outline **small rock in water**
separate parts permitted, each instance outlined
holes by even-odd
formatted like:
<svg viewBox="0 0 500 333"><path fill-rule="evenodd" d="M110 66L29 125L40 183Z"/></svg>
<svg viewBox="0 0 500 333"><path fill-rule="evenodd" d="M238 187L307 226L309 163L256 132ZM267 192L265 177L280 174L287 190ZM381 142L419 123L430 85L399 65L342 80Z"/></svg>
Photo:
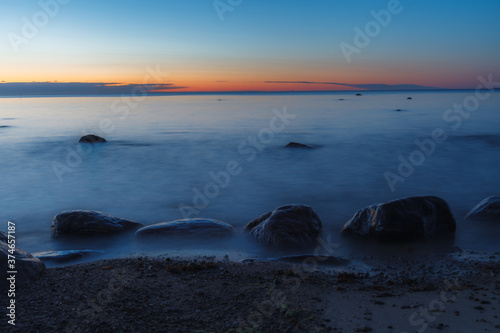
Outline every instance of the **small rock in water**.
<svg viewBox="0 0 500 333"><path fill-rule="evenodd" d="M196 218L194 219L186 219L167 222L163 222L147 226L144 227L136 231L136 236L140 237L145 236L161 236L181 234L200 235L224 235L231 234L234 230L230 224L216 220L210 219Z"/></svg>
<svg viewBox="0 0 500 333"><path fill-rule="evenodd" d="M80 258L87 255L97 254L101 254L105 252L94 250L63 250L61 251L49 251L34 253L33 254L34 257L45 261L64 262Z"/></svg>
<svg viewBox="0 0 500 333"><path fill-rule="evenodd" d="M287 148L298 148L313 149L313 147L309 145L304 144L295 142L290 142L284 147Z"/></svg>
<svg viewBox="0 0 500 333"><path fill-rule="evenodd" d="M88 143L92 144L101 143L106 143L107 141L103 138L96 135L86 135L82 137L81 137L79 141L79 143Z"/></svg>
<svg viewBox="0 0 500 333"><path fill-rule="evenodd" d="M248 223L245 228L256 239L271 246L278 247L303 247L314 243L321 232L322 228L322 223L318 216L310 207L303 205L288 205L277 208L273 211L264 214Z"/></svg>
<svg viewBox="0 0 500 333"><path fill-rule="evenodd" d="M356 96L362 96L362 94L361 93L357 93Z"/></svg>
<svg viewBox="0 0 500 333"><path fill-rule="evenodd" d="M479 203L467 214L465 218L471 220L483 220L500 221L500 196L491 196L486 198Z"/></svg>
<svg viewBox="0 0 500 333"><path fill-rule="evenodd" d="M407 97L408 100L411 100L413 98L411 97Z"/></svg>
<svg viewBox="0 0 500 333"><path fill-rule="evenodd" d="M52 237L57 237L65 235L83 236L100 235L110 235L119 233L130 230L135 230L143 226L142 224L116 217L103 213L95 211L77 210L63 212L55 216L51 228Z"/></svg>

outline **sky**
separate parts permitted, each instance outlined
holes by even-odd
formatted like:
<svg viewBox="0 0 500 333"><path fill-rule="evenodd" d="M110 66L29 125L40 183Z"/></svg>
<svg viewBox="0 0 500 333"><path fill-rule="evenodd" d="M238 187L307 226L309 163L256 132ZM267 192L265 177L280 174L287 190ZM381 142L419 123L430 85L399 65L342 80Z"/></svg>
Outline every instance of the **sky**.
<svg viewBox="0 0 500 333"><path fill-rule="evenodd" d="M117 93L136 91L161 92L251 91L385 90L441 88L448 89L476 88L478 76L492 75L500 78L500 42L500 0L463 1L449 0L354 1L342 0L146 0L142 1L130 0L0 0L0 94Z"/></svg>

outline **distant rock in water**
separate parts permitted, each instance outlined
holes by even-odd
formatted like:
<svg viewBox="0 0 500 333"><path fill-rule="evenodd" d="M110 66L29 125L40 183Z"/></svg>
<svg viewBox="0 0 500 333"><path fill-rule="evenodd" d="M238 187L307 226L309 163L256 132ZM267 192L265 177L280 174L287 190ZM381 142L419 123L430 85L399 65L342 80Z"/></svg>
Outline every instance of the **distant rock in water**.
<svg viewBox="0 0 500 333"><path fill-rule="evenodd" d="M107 214L95 211L77 210L63 212L55 216L51 228L52 237L58 237L67 235L80 236L105 235L112 235L131 230L135 230L143 226L142 224L124 219L111 216Z"/></svg>
<svg viewBox="0 0 500 333"><path fill-rule="evenodd" d="M413 98L411 97L407 97L408 100L411 100Z"/></svg>
<svg viewBox="0 0 500 333"><path fill-rule="evenodd" d="M340 101L344 101L346 99L341 98L337 99Z"/></svg>
<svg viewBox="0 0 500 333"><path fill-rule="evenodd" d="M40 260L34 257L29 253L17 247L13 250L8 243L8 235L2 231L0 231L0 268L2 272L2 278L0 282L0 290L7 290L11 281L6 279L11 275L7 271L17 271L15 281L17 287L41 276L46 269L44 263ZM12 255L15 259L15 269L10 269L8 261L12 259Z"/></svg>
<svg viewBox="0 0 500 333"><path fill-rule="evenodd" d="M1 125L0 128L8 128L12 126Z"/></svg>
<svg viewBox="0 0 500 333"><path fill-rule="evenodd" d="M103 138L96 135L86 135L82 137L81 137L79 141L79 143L88 143L92 144L101 143L106 143L107 141Z"/></svg>
<svg viewBox="0 0 500 333"><path fill-rule="evenodd" d="M102 254L102 251L92 250L64 250L60 251L47 251L43 252L33 253L33 256L44 261L65 262L73 260L78 259L84 256L96 254Z"/></svg>
<svg viewBox="0 0 500 333"><path fill-rule="evenodd" d="M273 211L264 214L248 223L245 228L256 239L268 245L276 247L301 247L313 244L321 233L322 227L322 223L318 216L310 207L303 205L288 205L277 208Z"/></svg>
<svg viewBox="0 0 500 333"><path fill-rule="evenodd" d="M432 196L426 196L422 197L410 197L396 200L385 203L371 205L360 210L343 227L342 234L351 235L389 241L418 241L448 238L453 238L456 230L456 222L452 214L446 201L438 197Z"/></svg>
<svg viewBox="0 0 500 333"><path fill-rule="evenodd" d="M163 222L147 226L140 229L135 232L137 237L150 236L162 236L183 234L198 235L202 236L205 235L224 235L231 234L234 230L230 224L216 220L210 219L194 218L196 219L184 219L167 222Z"/></svg>
<svg viewBox="0 0 500 333"><path fill-rule="evenodd" d="M290 142L284 147L287 148L301 148L308 149L312 149L315 148L309 145L304 144L295 142Z"/></svg>
<svg viewBox="0 0 500 333"><path fill-rule="evenodd" d="M465 218L471 220L483 220L500 221L500 196L490 196L483 200L477 205L467 214Z"/></svg>
<svg viewBox="0 0 500 333"><path fill-rule="evenodd" d="M394 111L401 112L406 110L401 109L397 109Z"/></svg>
<svg viewBox="0 0 500 333"><path fill-rule="evenodd" d="M362 96L362 94L361 93L357 93L356 96Z"/></svg>

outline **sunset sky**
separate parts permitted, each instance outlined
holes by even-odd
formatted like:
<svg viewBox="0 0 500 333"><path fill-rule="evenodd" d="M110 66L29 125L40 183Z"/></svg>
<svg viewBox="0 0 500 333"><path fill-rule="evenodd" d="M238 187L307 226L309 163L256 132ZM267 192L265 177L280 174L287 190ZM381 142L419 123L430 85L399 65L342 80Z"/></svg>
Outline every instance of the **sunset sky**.
<svg viewBox="0 0 500 333"><path fill-rule="evenodd" d="M492 74L500 79L500 19L500 1L412 0L391 1L289 0L161 0L156 1L108 0L38 0L0 1L0 94L15 94L19 90L46 92L122 92L142 83L161 84L150 89L179 92L210 91L351 90L360 89L475 88L478 75ZM367 24L373 28L369 44L360 46L348 62L341 48L342 43L355 46L355 27L364 32ZM376 22L371 12L387 11L389 7L395 10L385 27ZM150 70L159 70L161 75L152 76Z"/></svg>

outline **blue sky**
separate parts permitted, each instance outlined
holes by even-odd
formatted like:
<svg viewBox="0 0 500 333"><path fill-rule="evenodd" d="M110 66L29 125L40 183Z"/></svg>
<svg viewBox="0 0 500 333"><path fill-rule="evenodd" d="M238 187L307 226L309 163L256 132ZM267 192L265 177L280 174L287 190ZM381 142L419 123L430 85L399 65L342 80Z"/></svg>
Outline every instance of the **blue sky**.
<svg viewBox="0 0 500 333"><path fill-rule="evenodd" d="M158 66L170 74L162 81L188 91L261 90L285 90L284 84L264 82L277 81L341 82L354 84L384 84L389 85L408 84L446 88L473 88L478 75L493 74L499 76L500 44L497 39L500 28L500 1L400 0L400 13L391 15L391 22L372 38L370 43L347 61L340 47L342 42L354 45L354 26L364 30L366 24L374 19L371 13L387 9L389 1L284 1L244 0L224 13L222 22L212 1L198 0L139 1L123 0L72 0L63 5L56 0L42 0L41 3L58 4L58 12L39 28L37 34L13 48L12 35L22 36L23 18L33 22L36 14L44 11L39 1L1 1L0 80L6 83L38 81L81 82L138 83L144 78L146 66ZM286 89L305 90L345 89L346 88L297 84L288 84ZM229 0L219 0L228 5Z"/></svg>

